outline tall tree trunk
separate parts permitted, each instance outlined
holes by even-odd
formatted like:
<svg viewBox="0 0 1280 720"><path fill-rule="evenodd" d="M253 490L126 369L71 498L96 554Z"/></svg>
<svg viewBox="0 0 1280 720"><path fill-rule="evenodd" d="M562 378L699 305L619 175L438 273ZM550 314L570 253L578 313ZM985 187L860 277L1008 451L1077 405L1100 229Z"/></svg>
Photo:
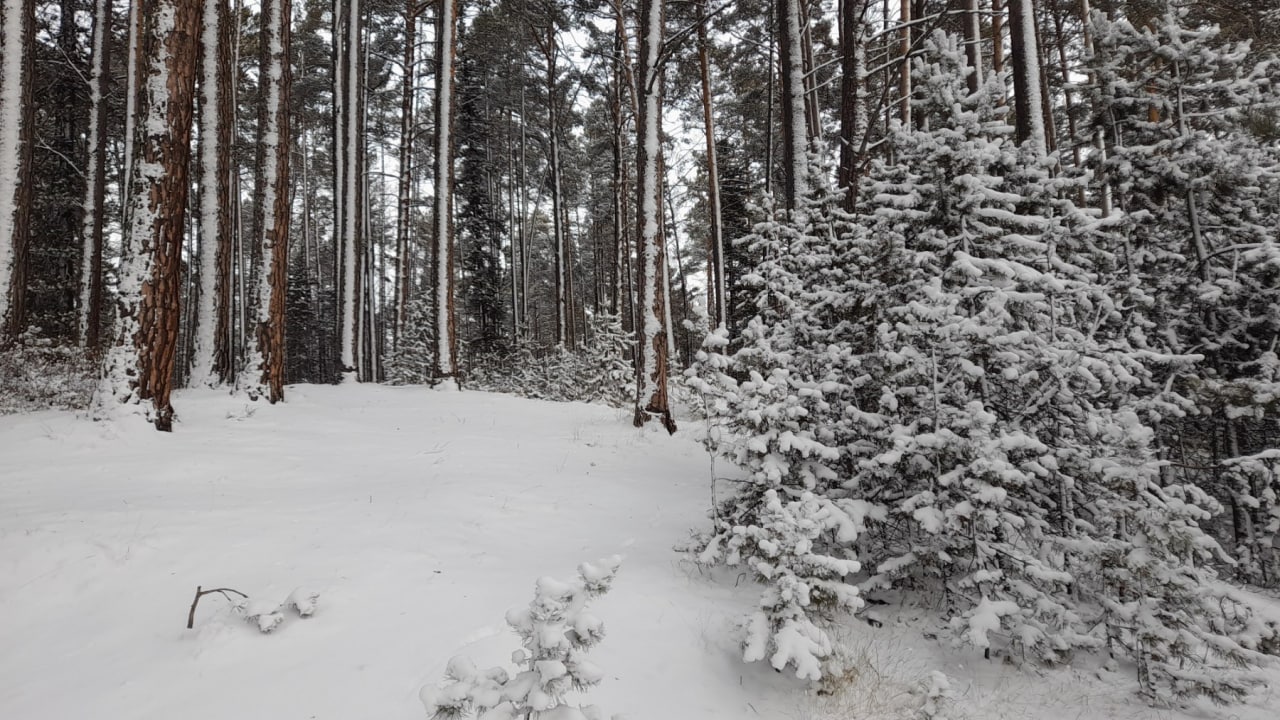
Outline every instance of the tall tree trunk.
<svg viewBox="0 0 1280 720"><path fill-rule="evenodd" d="M641 318L637 330L637 402L635 412L635 423L638 428L656 415L669 432L674 432L676 427L669 405L667 376L668 364L666 309L663 276L665 272L663 239L662 235L661 152L663 73L660 58L664 32L662 0L639 0L639 63L637 69L637 98L640 111L637 118L637 185L638 241L640 245L638 277L641 297ZM796 89L802 103L803 83ZM803 129L803 113L798 126Z"/></svg>
<svg viewBox="0 0 1280 720"><path fill-rule="evenodd" d="M435 139L435 164L434 241L433 274L436 296L433 326L436 340L435 365L432 375L436 381L453 381L457 375L457 341L455 321L455 281L452 195L454 182L453 163L454 145L452 135L453 130L457 12L456 0L441 0L437 17L436 38Z"/></svg>
<svg viewBox="0 0 1280 720"><path fill-rule="evenodd" d="M546 60L545 90L547 94L548 142L548 158L551 186L554 272L555 276L556 332L556 344L562 347L573 344L571 329L571 309L566 211L563 194L558 99L558 67L559 51L554 18L548 18L548 25L541 30L546 34L537 40Z"/></svg>
<svg viewBox="0 0 1280 720"><path fill-rule="evenodd" d="M361 66L363 41L360 0L334 0L334 94L335 232L340 274L338 297L339 356L344 382L361 380L358 370L362 345L359 329L362 306L361 280L363 213L361 198L363 170L363 138L360 133L362 112L361 105L363 80Z"/></svg>
<svg viewBox="0 0 1280 720"><path fill-rule="evenodd" d="M725 274L719 173L712 102L707 24L709 20L707 5L707 0L699 0L698 45L708 183L708 234L707 307L711 328L715 330L725 329L727 323Z"/></svg>
<svg viewBox="0 0 1280 720"><path fill-rule="evenodd" d="M0 22L0 162L5 163L0 169L0 344L17 338L25 327L26 274L30 232L29 223L32 200L32 147L34 136L34 105L32 101L34 42L34 0L4 2Z"/></svg>
<svg viewBox="0 0 1280 720"><path fill-rule="evenodd" d="M403 71L401 89L401 111L397 216L395 289L393 338L396 346L403 331L407 312L410 268L413 141L415 117L414 106L416 49L417 35L416 31L419 0L406 0L404 15L404 40Z"/></svg>
<svg viewBox="0 0 1280 720"><path fill-rule="evenodd" d="M199 262L200 282L196 318L196 337L189 383L193 386L207 386L229 381L231 375L232 357L230 332L231 314L231 249L233 232L230 201L232 162L232 26L230 0L212 0L204 4L203 31L201 35L200 156L200 226Z"/></svg>
<svg viewBox="0 0 1280 720"><path fill-rule="evenodd" d="M291 218L289 188L289 111L291 80L290 54L291 24L290 0L263 0L261 5L263 18L259 46L259 67L263 85L259 100L261 110L258 140L263 164L258 173L261 183L256 189L259 236L263 266L260 271L254 299L258 371L249 373L249 393L252 398L264 393L273 405L284 398L285 312L288 269L288 239Z"/></svg>
<svg viewBox="0 0 1280 720"><path fill-rule="evenodd" d="M612 171L611 178L611 188L613 195L612 219L613 267L610 307L610 314L617 316L623 311L622 294L625 283L623 278L624 254L628 251L626 246L625 191L626 179L623 158L623 144L624 121L622 100L623 86L623 57L627 51L625 29L625 18L621 0L614 0L614 37L612 65L612 81L610 91Z"/></svg>
<svg viewBox="0 0 1280 720"><path fill-rule="evenodd" d="M840 7L841 66L842 70L841 103L840 156L837 183L843 191L845 209L852 212L856 209L859 184L865 164L865 150L868 137L868 113L865 97L867 67L866 62L866 15L868 0L842 0Z"/></svg>
<svg viewBox="0 0 1280 720"><path fill-rule="evenodd" d="M89 136L87 150L86 193L84 203L82 234L83 250L81 267L78 340L91 354L100 349L103 294L103 258L104 244L107 130L106 96L109 80L112 8L109 0L95 0L91 55Z"/></svg>
<svg viewBox="0 0 1280 720"><path fill-rule="evenodd" d="M912 111L911 105L912 83L910 56L912 41L912 0L901 0L900 7L899 53L900 57L899 80L899 119L904 126L911 125Z"/></svg>
<svg viewBox="0 0 1280 720"><path fill-rule="evenodd" d="M1091 21L1092 11L1088 0L1079 0L1079 9L1082 25L1082 37L1086 56L1093 57L1095 50ZM1113 211L1113 201L1112 190L1104 170L1098 174L1101 186L1100 209L1103 217L1109 217ZM1108 149L1103 128L1099 127L1094 131L1093 142L1099 166L1105 168ZM1094 83L1094 78L1091 73L1089 80Z"/></svg>
<svg viewBox="0 0 1280 720"><path fill-rule="evenodd" d="M132 78L138 86L133 161L129 174L131 205L120 272L119 335L108 356L103 386L99 393L99 408L114 403L136 404L150 399L153 409L147 413L160 431L171 431L174 413L170 400L180 312L181 252L188 187L192 116L200 22L200 0L143 0L136 5L141 27L139 72Z"/></svg>
<svg viewBox="0 0 1280 720"><path fill-rule="evenodd" d="M1044 155L1047 149L1045 125L1042 109L1042 93L1039 54L1036 39L1034 12L1032 0L1011 0L1009 6L1009 18L1015 97L1015 135L1019 144L1031 141L1033 153Z"/></svg>
<svg viewBox="0 0 1280 720"><path fill-rule="evenodd" d="M992 52L992 69L997 76L1003 73L1005 64L1004 39L1004 21L1005 17L1004 0L991 0Z"/></svg>
<svg viewBox="0 0 1280 720"><path fill-rule="evenodd" d="M977 93L983 83L983 62L981 42L981 19L980 0L964 0L964 35L966 47L966 54L969 70L967 80L970 93Z"/></svg>
<svg viewBox="0 0 1280 720"><path fill-rule="evenodd" d="M795 209L800 198L808 193L808 153L806 109L800 7L800 0L777 0L775 5L783 105L782 119L783 141L783 170L784 206L789 211Z"/></svg>

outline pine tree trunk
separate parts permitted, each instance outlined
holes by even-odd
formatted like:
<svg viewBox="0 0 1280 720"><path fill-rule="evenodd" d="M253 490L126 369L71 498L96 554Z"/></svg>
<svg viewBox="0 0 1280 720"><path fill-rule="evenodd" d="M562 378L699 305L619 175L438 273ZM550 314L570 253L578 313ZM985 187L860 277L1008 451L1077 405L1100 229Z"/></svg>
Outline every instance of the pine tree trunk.
<svg viewBox="0 0 1280 720"><path fill-rule="evenodd" d="M783 173L784 205L788 211L795 209L799 199L808 193L808 178L806 104L799 0L777 0L775 8L778 31L779 64L783 105L782 121L783 141Z"/></svg>
<svg viewBox="0 0 1280 720"><path fill-rule="evenodd" d="M611 187L613 194L612 220L613 268L611 287L610 314L617 316L622 311L623 273L625 246L624 188L626 183L623 159L624 125L622 102L623 82L622 57L627 50L625 39L625 22L621 0L614 0L614 37L612 65L612 81L610 90L611 134L612 163L611 168Z"/></svg>
<svg viewBox="0 0 1280 720"><path fill-rule="evenodd" d="M1003 73L1005 62L1004 27L1005 15L1004 0L991 0L992 52L992 70L997 76Z"/></svg>
<svg viewBox="0 0 1280 720"><path fill-rule="evenodd" d="M213 385L229 381L232 373L231 302L232 219L231 202L233 123L232 72L233 27L229 0L205 2L202 35L200 115L200 244L199 259L200 285L196 317L196 338L189 384L195 386Z"/></svg>
<svg viewBox="0 0 1280 720"><path fill-rule="evenodd" d="M258 241L261 248L262 266L254 293L255 322L254 326L257 351L257 370L248 374L250 397L265 395L273 405L284 398L285 311L288 269L288 239L291 218L289 196L289 98L291 85L290 48L290 0L262 0L262 21L259 46L259 63L262 88L260 95L259 131L260 165L257 174L260 183L256 188Z"/></svg>
<svg viewBox="0 0 1280 720"><path fill-rule="evenodd" d="M1093 57L1095 50L1091 20L1092 13L1089 0L1080 0L1079 8L1082 25L1082 37L1086 56ZM1111 187L1104 170L1098 173L1101 189L1099 205L1103 217L1109 217L1113 211L1113 199ZM1099 166L1105 168L1108 150L1103 128L1099 127L1094 131L1093 142ZM1095 81L1091 74L1090 82Z"/></svg>
<svg viewBox="0 0 1280 720"><path fill-rule="evenodd" d="M32 200L32 147L34 135L34 106L32 100L34 45L34 0L4 2L0 24L0 158L6 165L0 168L0 344L17 339L26 325L26 275L30 233L29 224Z"/></svg>
<svg viewBox="0 0 1280 720"><path fill-rule="evenodd" d="M1032 0L1011 0L1009 7L1009 17L1015 100L1015 137L1019 144L1031 141L1033 153L1044 155L1047 150L1046 131L1044 121L1039 55L1036 38Z"/></svg>
<svg viewBox="0 0 1280 720"><path fill-rule="evenodd" d="M81 267L78 340L89 353L95 353L100 349L103 296L103 255L104 247L107 129L106 96L109 80L111 36L111 3L107 0L95 0L91 56L89 136L87 150L86 189L82 231L83 251Z"/></svg>
<svg viewBox="0 0 1280 720"><path fill-rule="evenodd" d="M454 305L455 287L453 220L453 132L457 10L456 0L441 0L437 17L436 39L435 158L434 246L433 269L436 297L433 327L436 340L435 365L432 375L436 381L451 381L457 377L457 342Z"/></svg>
<svg viewBox="0 0 1280 720"><path fill-rule="evenodd" d="M360 0L335 0L333 9L334 29L334 130L335 231L339 273L338 298L339 358L344 382L358 381L361 352L360 320L362 307L361 289L363 210L361 199L363 160L363 139L360 133L362 86L361 60L363 55Z"/></svg>
<svg viewBox="0 0 1280 720"><path fill-rule="evenodd" d="M403 71L401 87L401 102L398 195L397 212L395 296L395 320L393 330L394 343L398 346L399 339L404 330L408 303L410 266L413 141L415 116L414 107L416 48L417 36L416 31L419 0L406 0L404 15L404 40Z"/></svg>
<svg viewBox="0 0 1280 720"><path fill-rule="evenodd" d="M709 20L706 0L699 0L698 46L708 183L708 231L707 308L711 329L724 329L727 323L726 310L726 296L719 172L712 105L712 96L707 27Z"/></svg>
<svg viewBox="0 0 1280 720"><path fill-rule="evenodd" d="M559 50L554 19L549 18L547 27L540 29L545 34L537 40L546 61L545 91L547 98L548 165L551 181L553 257L555 278L556 332L555 343L560 346L572 345L571 320L571 299L569 289L569 273L566 210L563 194L558 99L558 68Z"/></svg>
<svg viewBox="0 0 1280 720"><path fill-rule="evenodd" d="M130 201L120 273L119 335L107 358L104 386L99 395L99 406L109 403L136 404L150 399L153 411L147 413L160 431L171 431L174 413L170 400L180 312L181 253L188 188L188 174L200 15L200 0L144 0L135 6L140 24L136 108L133 166L129 169Z"/></svg>
<svg viewBox="0 0 1280 720"><path fill-rule="evenodd" d="M663 82L660 56L663 40L663 0L639 0L639 63L637 69L637 97L639 108L637 119L637 193L639 260L638 278L641 298L640 319L637 330L637 402L634 422L638 428L656 415L670 433L677 429L669 407L667 380L668 352L667 348L666 299L663 291L665 266L662 232L662 205L660 168ZM803 93L802 83L797 92Z"/></svg>
<svg viewBox="0 0 1280 720"><path fill-rule="evenodd" d="M966 54L969 70L967 81L970 93L977 93L983 83L983 63L981 42L981 13L979 0L965 0L964 35L966 46Z"/></svg>
<svg viewBox="0 0 1280 720"><path fill-rule="evenodd" d="M900 7L899 53L900 57L899 80L899 120L905 126L911 125L912 111L911 106L912 82L910 57L912 41L911 21L913 20L911 0L901 0Z"/></svg>
<svg viewBox="0 0 1280 720"><path fill-rule="evenodd" d="M865 165L865 150L868 137L868 117L866 100L863 96L866 89L866 15L868 0L843 0L841 4L840 27L842 77L841 100L840 162L837 181L844 194L844 208L852 213L857 206L858 188Z"/></svg>

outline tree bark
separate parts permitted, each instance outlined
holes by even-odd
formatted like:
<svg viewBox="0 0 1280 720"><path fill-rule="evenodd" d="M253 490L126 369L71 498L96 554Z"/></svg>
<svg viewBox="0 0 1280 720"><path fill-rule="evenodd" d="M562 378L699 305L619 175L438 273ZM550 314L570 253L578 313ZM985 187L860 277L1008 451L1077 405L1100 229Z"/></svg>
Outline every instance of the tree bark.
<svg viewBox="0 0 1280 720"><path fill-rule="evenodd" d="M406 0L404 15L404 38L403 71L401 87L401 110L396 245L396 260L393 340L397 347L405 325L409 295L409 282L410 268L413 150L415 116L414 107L416 49L417 35L416 31L419 0Z"/></svg>
<svg viewBox="0 0 1280 720"><path fill-rule="evenodd" d="M363 172L363 139L360 134L361 103L363 79L361 70L362 40L360 0L334 0L333 12L334 74L334 154L335 248L339 270L338 297L339 359L344 383L361 380L358 370L361 344L359 330L362 301L360 295L361 283L363 212L361 200Z"/></svg>
<svg viewBox="0 0 1280 720"><path fill-rule="evenodd" d="M845 209L851 213L856 209L859 185L865 165L865 150L867 139L869 118L864 93L866 86L866 12L869 0L842 0L840 7L840 31L842 75L841 102L840 157L837 182L843 192Z"/></svg>
<svg viewBox="0 0 1280 720"><path fill-rule="evenodd" d="M708 235L707 308L711 329L723 330L727 324L725 275L719 174L712 100L707 24L709 20L706 0L699 0L698 45L708 184Z"/></svg>
<svg viewBox="0 0 1280 720"><path fill-rule="evenodd" d="M263 86L260 95L259 147L261 151L260 184L256 190L259 237L263 265L255 292L254 305L256 309L255 328L258 370L249 376L251 398L264 393L272 404L284 399L285 307L287 292L289 227L291 219L289 189L289 151L290 143L289 110L291 82L290 51L290 0L262 0L262 28L259 45L259 65Z"/></svg>
<svg viewBox="0 0 1280 720"><path fill-rule="evenodd" d="M656 415L669 432L674 432L676 427L669 405L667 376L668 362L666 311L664 245L662 234L662 205L660 168L663 88L660 55L663 42L663 0L640 0L638 23L639 62L637 68L637 98L639 109L637 120L637 202L639 255L640 319L637 330L637 402L635 410L635 426L640 427ZM803 104L803 83L796 90ZM799 128L803 129L803 116Z"/></svg>
<svg viewBox="0 0 1280 720"><path fill-rule="evenodd" d="M433 324L436 340L435 365L432 375L435 381L455 381L457 374L457 340L455 322L455 285L453 221L453 131L457 11L457 0L440 0L436 31L435 164L434 242L433 273L436 296Z"/></svg>
<svg viewBox="0 0 1280 720"><path fill-rule="evenodd" d="M30 235L32 145L34 136L34 105L32 101L34 42L34 0L4 3L0 25L0 153L6 166L0 169L0 344L14 340L20 335L26 324L26 274Z"/></svg>
<svg viewBox="0 0 1280 720"><path fill-rule="evenodd" d="M1011 0L1009 7L1009 18L1015 97L1015 136L1019 144L1029 141L1033 144L1033 151L1042 156L1047 150L1046 135L1042 105L1038 46L1037 48L1032 0Z"/></svg>
<svg viewBox="0 0 1280 720"><path fill-rule="evenodd" d="M100 346L103 303L103 254L104 244L107 130L106 96L109 80L111 37L111 3L107 0L95 0L91 56L89 136L87 150L86 190L82 231L83 251L81 267L78 341L89 353L96 353Z"/></svg>
<svg viewBox="0 0 1280 720"><path fill-rule="evenodd" d="M800 198L808 193L808 150L801 24L799 0L777 0L775 7L778 36L779 62L783 103L782 123L783 139L783 174L784 206L788 211L794 210Z"/></svg>
<svg viewBox="0 0 1280 720"><path fill-rule="evenodd" d="M188 187L188 174L200 15L200 0L143 0L135 6L140 24L138 74L134 76L137 87L133 165L129 170L130 202L125 247L121 262L119 314L120 334L108 357L104 390L117 402L133 405L150 399L152 408L147 414L159 431L171 431L174 412L170 400L180 312L181 252Z"/></svg>
<svg viewBox="0 0 1280 720"><path fill-rule="evenodd" d="M964 33L966 48L966 56L969 68L967 79L968 86L970 93L977 93L983 83L983 63L981 43L981 13L979 0L965 0Z"/></svg>
<svg viewBox="0 0 1280 720"><path fill-rule="evenodd" d="M233 27L229 0L214 0L205 3L201 49L200 142L200 170L199 269L201 281L196 314L196 340L189 383L194 386L213 385L229 381L232 369L231 306L231 263L232 247L231 186L233 129L232 68Z"/></svg>

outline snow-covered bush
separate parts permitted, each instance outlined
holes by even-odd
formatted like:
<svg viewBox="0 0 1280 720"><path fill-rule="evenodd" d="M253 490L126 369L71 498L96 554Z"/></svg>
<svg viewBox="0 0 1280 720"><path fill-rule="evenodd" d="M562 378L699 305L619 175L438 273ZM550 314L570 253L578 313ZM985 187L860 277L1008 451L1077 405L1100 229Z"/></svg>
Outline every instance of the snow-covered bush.
<svg viewBox="0 0 1280 720"><path fill-rule="evenodd" d="M626 356L634 339L624 331L617 316L602 314L588 318L587 334L583 346L573 350L554 347L546 348L526 339L519 339L512 349L477 358L471 365L468 375L468 385L476 389L520 395L525 397L563 402L593 402L623 408L634 401L634 371Z"/></svg>
<svg viewBox="0 0 1280 720"><path fill-rule="evenodd" d="M526 607L509 610L505 620L520 637L522 649L513 652L512 661L517 667L514 675L499 666L481 672L468 657L455 657L449 661L444 685L423 687L420 695L430 718L439 720L474 717L484 720L538 719L545 720L604 720L604 715L593 706L578 707L567 702L570 691L583 691L599 683L604 674L587 659L587 652L604 638L604 626L601 620L587 611L586 606L593 599L608 591L622 561L615 556L592 563L580 564L576 580L566 583L545 576L537 581L534 600Z"/></svg>
<svg viewBox="0 0 1280 720"><path fill-rule="evenodd" d="M40 337L37 328L27 331L13 343L0 349L0 414L9 414L48 409L82 409L88 407L96 384L95 367L83 348L57 344L48 339Z"/></svg>

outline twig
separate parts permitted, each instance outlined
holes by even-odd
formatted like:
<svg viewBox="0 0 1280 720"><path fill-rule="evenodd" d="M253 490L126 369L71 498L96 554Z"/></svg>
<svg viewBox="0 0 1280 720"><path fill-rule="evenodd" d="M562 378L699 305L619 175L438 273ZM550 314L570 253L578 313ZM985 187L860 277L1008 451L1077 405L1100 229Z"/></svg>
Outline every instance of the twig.
<svg viewBox="0 0 1280 720"><path fill-rule="evenodd" d="M187 624L187 629L193 628L196 609L200 598L205 595L215 593L221 593L229 602L231 599L227 594L228 592L236 594L248 600L248 596L240 591L229 588L219 588L208 590L202 590L202 586L197 586L196 593L190 608Z"/></svg>

